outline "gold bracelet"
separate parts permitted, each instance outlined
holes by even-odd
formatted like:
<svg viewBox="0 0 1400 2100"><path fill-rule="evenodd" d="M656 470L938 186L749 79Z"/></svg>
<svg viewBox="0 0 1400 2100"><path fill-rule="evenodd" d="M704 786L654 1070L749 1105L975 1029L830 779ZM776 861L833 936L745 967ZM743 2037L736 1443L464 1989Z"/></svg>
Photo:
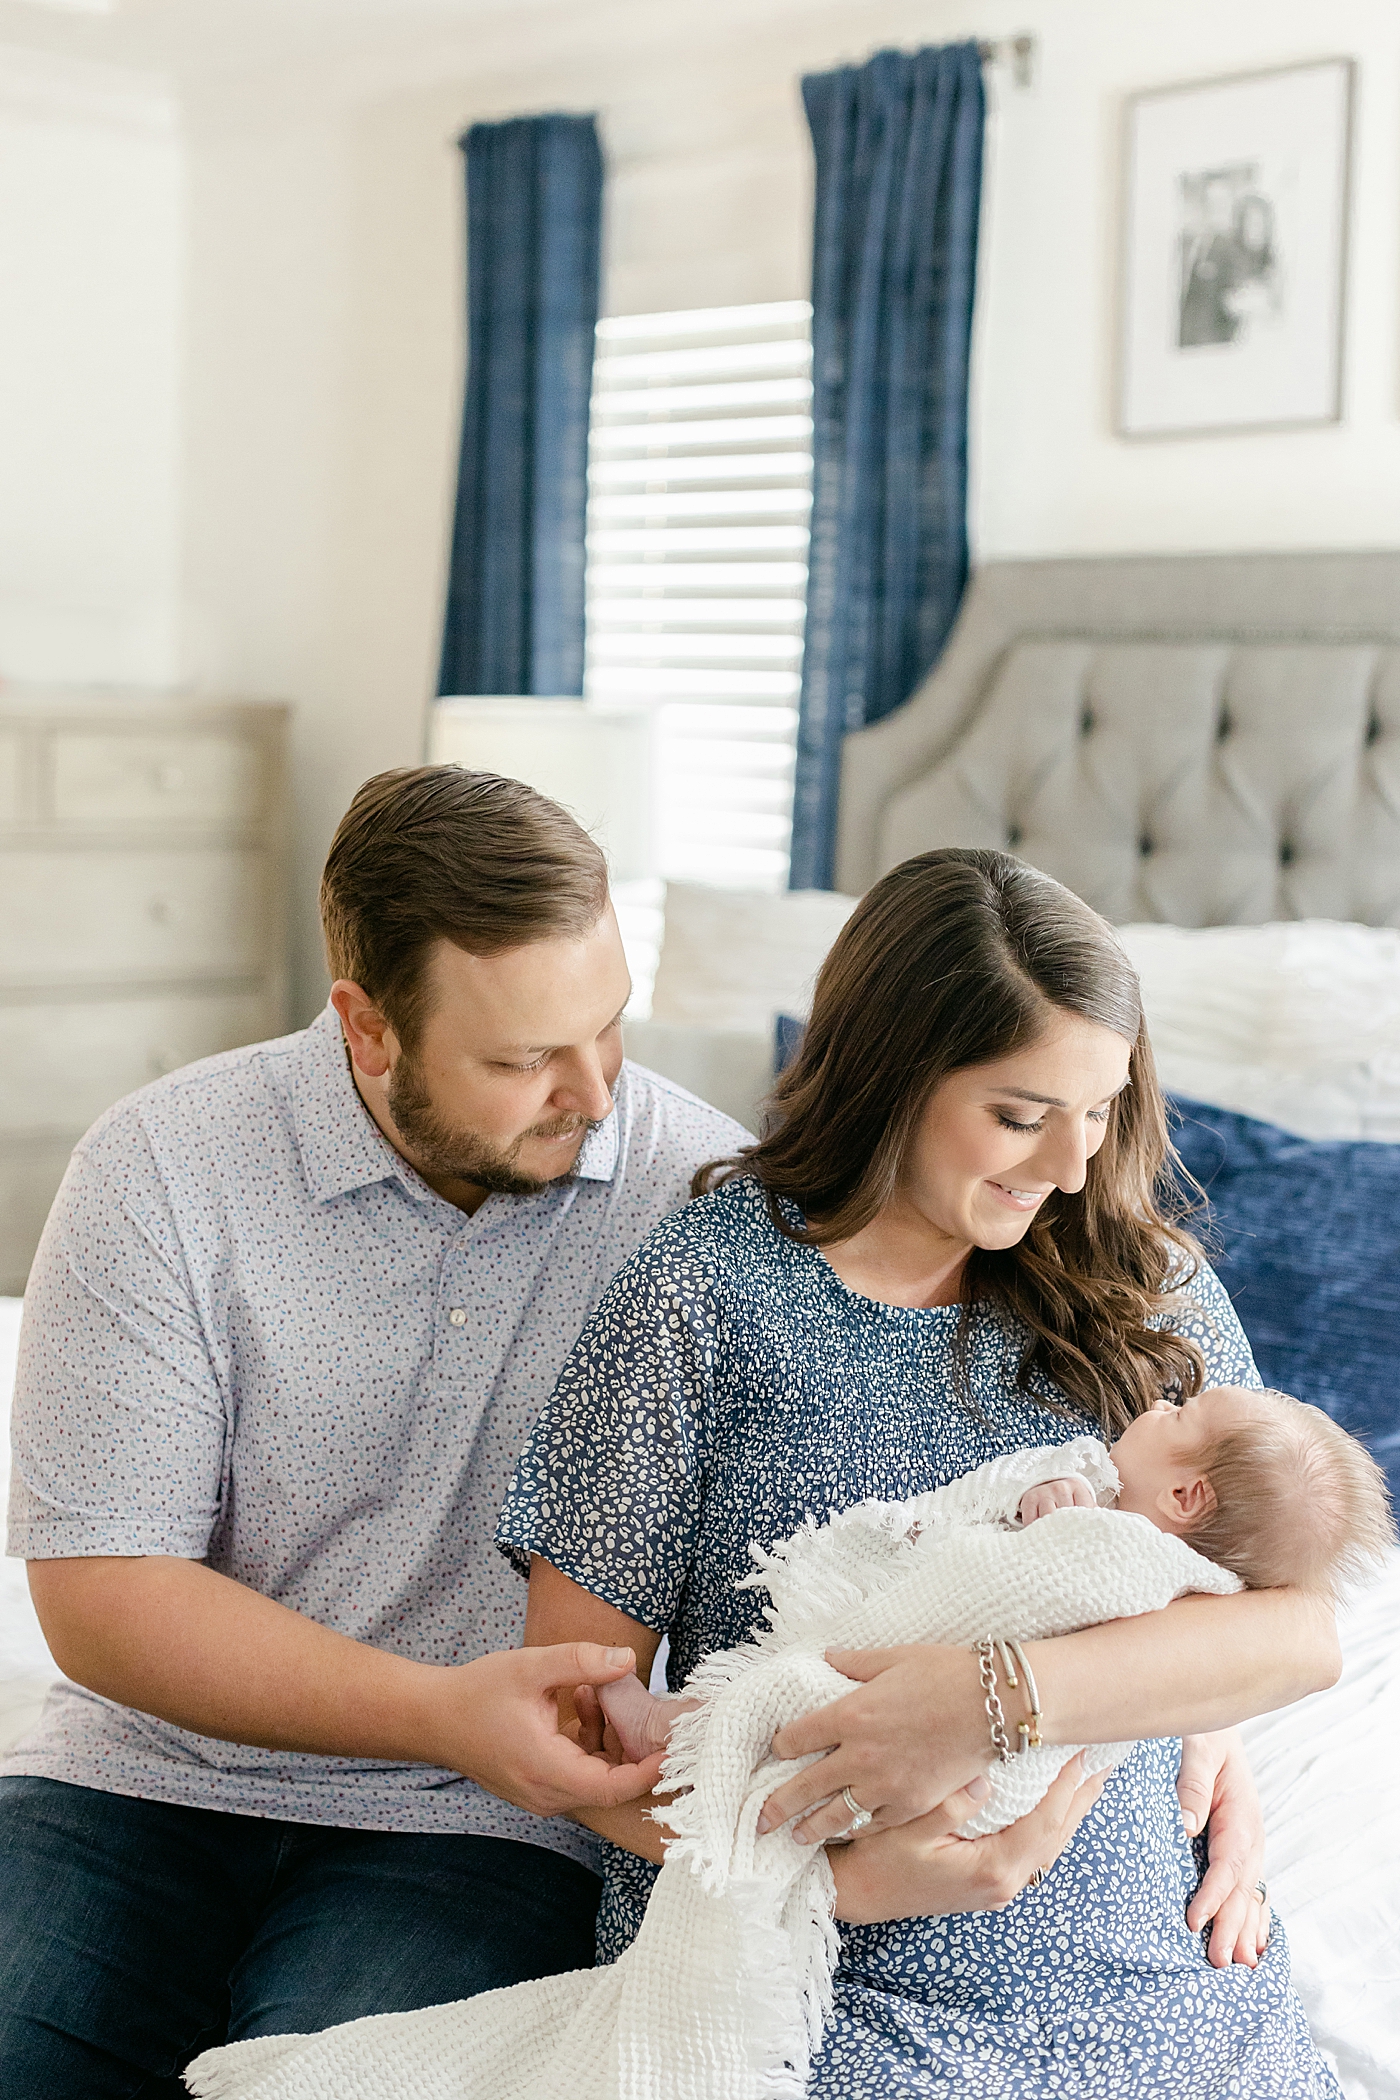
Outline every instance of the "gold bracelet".
<svg viewBox="0 0 1400 2100"><path fill-rule="evenodd" d="M1001 1657L1008 1684L1012 1688L1021 1689L1015 1668L1018 1662L1025 1681L1024 1692L1028 1710L1028 1720L1018 1723L1019 1751L1042 1747L1041 1725L1043 1717L1037 1685L1029 1661L1021 1644L1014 1640L997 1640L996 1645Z"/></svg>

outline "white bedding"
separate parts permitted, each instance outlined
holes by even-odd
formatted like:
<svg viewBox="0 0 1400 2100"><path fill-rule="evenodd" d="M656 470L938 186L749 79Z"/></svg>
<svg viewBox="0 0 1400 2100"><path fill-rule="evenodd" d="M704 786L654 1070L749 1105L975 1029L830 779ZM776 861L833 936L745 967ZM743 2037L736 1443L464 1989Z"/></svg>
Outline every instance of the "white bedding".
<svg viewBox="0 0 1400 2100"><path fill-rule="evenodd" d="M1139 975L1159 1071L1167 1091L1270 1121L1306 1138L1400 1141L1400 929L1324 921L1195 928L1150 923L1116 929ZM775 896L671 884L667 892L666 929L651 1018L627 1025L628 1054L756 1129L772 1078L774 1016L807 1013L812 980L853 899L807 892Z"/></svg>
<svg viewBox="0 0 1400 2100"><path fill-rule="evenodd" d="M35 1720L55 1671L29 1598L24 1563L5 1557L0 1559L0 1752L9 1747ZM0 1297L0 1508L7 1507L10 1462L9 1413L22 1301Z"/></svg>
<svg viewBox="0 0 1400 2100"><path fill-rule="evenodd" d="M1396 2100L1400 2093L1400 1552L1395 1552L1381 1579L1355 1596L1341 1614L1344 1674L1334 1689L1248 1724L1244 1731L1265 1810L1268 1835L1266 1868L1271 1894L1290 1934L1295 1981L1315 2035L1335 2063L1349 2100Z"/></svg>
<svg viewBox="0 0 1400 2100"><path fill-rule="evenodd" d="M1400 1555L1396 1552L1382 1579L1356 1597L1342 1615L1344 1674L1336 1689L1248 1725L1246 1733L1266 1812L1271 1893L1292 1937L1295 1979L1317 2038L1337 2065L1348 2100L1400 2100L1400 1747ZM0 1749L9 1745L29 1726L54 1672L30 1605L21 1562L0 1561ZM8 1484L8 1412L20 1307L16 1300L0 1300L0 1489Z"/></svg>
<svg viewBox="0 0 1400 2100"><path fill-rule="evenodd" d="M1400 1140L1400 929L1316 920L1188 929L1158 923L1117 928L1141 980L1144 1006L1163 1083L1170 1092L1272 1122L1308 1139Z"/></svg>

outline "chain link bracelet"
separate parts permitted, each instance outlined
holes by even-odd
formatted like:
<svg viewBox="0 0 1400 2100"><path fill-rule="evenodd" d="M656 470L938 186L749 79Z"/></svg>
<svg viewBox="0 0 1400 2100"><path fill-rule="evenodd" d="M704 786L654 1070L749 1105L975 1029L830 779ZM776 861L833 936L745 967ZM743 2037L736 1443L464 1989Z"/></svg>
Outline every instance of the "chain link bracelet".
<svg viewBox="0 0 1400 2100"><path fill-rule="evenodd" d="M1007 1733L1005 1716L997 1688L994 1661L994 1645L992 1639L986 1638L976 1644L980 1679L984 1694L984 1706L989 1722L992 1743L1000 1761L1008 1762L1012 1754Z"/></svg>

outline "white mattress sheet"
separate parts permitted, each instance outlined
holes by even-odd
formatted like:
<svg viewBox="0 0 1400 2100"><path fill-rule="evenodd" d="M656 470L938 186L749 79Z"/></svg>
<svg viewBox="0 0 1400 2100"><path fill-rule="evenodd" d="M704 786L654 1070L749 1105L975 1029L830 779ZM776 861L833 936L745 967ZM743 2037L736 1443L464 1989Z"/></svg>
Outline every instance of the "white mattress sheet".
<svg viewBox="0 0 1400 2100"><path fill-rule="evenodd" d="M1357 1595L1342 1613L1343 1677L1333 1690L1251 1723L1245 1731L1265 1807L1269 1844L1266 1868L1275 1905L1286 1921L1293 1950L1295 1979L1315 2034L1338 2070L1348 2100L1400 2100L1400 1551L1379 1581ZM22 1562L0 1560L0 1749L17 1739L31 1724L54 1670L30 1604ZM8 1421L20 1308L16 1300L0 1300L0 1491L8 1487Z"/></svg>
<svg viewBox="0 0 1400 2100"><path fill-rule="evenodd" d="M1382 1578L1354 1595L1339 1617L1345 1668L1336 1688L1248 1724L1243 1732L1267 1814L1269 1889L1291 1937L1295 1981L1317 2039L1333 2060L1350 2100L1400 2100L1400 1558L1393 1553Z"/></svg>

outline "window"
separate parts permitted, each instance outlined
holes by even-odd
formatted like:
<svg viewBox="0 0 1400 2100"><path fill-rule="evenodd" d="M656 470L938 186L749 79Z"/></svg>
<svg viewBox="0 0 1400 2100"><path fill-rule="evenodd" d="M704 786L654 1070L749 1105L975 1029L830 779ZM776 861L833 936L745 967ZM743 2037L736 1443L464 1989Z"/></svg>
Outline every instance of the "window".
<svg viewBox="0 0 1400 2100"><path fill-rule="evenodd" d="M586 693L598 701L650 703L656 708L658 872L662 877L775 889L786 883L806 584L811 472L810 307L803 301L615 318L598 325L590 445ZM646 976L645 901L621 898L634 967Z"/></svg>

